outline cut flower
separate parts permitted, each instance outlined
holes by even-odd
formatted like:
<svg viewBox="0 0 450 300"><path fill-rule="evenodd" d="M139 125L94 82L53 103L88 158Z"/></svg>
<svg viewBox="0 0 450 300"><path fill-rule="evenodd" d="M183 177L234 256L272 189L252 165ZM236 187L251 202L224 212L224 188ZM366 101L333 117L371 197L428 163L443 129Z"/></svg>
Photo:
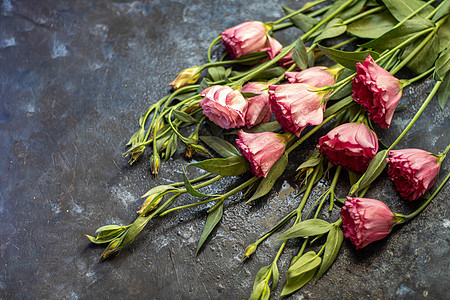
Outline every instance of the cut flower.
<svg viewBox="0 0 450 300"><path fill-rule="evenodd" d="M252 82L243 86L240 93L249 93L258 94L255 96L247 99L248 101L248 107L245 118L246 126L248 129L256 125L269 122L272 112L269 101L269 96L267 88L268 88L268 84L260 82Z"/></svg>
<svg viewBox="0 0 450 300"><path fill-rule="evenodd" d="M401 150L393 150L389 151L389 157L385 159L389 165L388 176L394 183L396 189L405 200L413 201L419 198L428 190L432 187L436 180L440 166L437 157L431 153L420 149L403 149Z"/></svg>

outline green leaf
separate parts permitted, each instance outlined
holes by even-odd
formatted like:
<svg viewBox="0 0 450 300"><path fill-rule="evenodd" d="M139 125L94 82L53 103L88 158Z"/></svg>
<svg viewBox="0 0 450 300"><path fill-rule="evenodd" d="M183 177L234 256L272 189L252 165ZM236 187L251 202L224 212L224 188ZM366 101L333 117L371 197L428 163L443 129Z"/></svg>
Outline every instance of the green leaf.
<svg viewBox="0 0 450 300"><path fill-rule="evenodd" d="M397 22L389 13L385 12L382 13L370 15L362 19L355 22L351 23L347 26L347 32L352 35L362 38L376 39L384 34L394 27Z"/></svg>
<svg viewBox="0 0 450 300"><path fill-rule="evenodd" d="M450 50L448 47L446 50L442 52L438 59L436 61L435 68L436 66L435 72L438 77L438 79L442 80L446 75L450 69Z"/></svg>
<svg viewBox="0 0 450 300"><path fill-rule="evenodd" d="M434 16L433 16L431 20L432 22L436 22L437 21L443 17L448 16L446 15L450 14L450 1L443 0L443 6L441 6ZM449 20L448 18L447 21Z"/></svg>
<svg viewBox="0 0 450 300"><path fill-rule="evenodd" d="M267 281L262 281L254 288L251 295L250 296L249 300L268 300L270 296L270 289Z"/></svg>
<svg viewBox="0 0 450 300"><path fill-rule="evenodd" d="M260 124L254 127L249 130L245 130L252 133L269 132L273 132L278 130L282 127L281 126L277 121L272 121L274 122L271 122Z"/></svg>
<svg viewBox="0 0 450 300"><path fill-rule="evenodd" d="M185 187L187 192L191 195L197 197L209 197L213 195L210 195L204 194L196 190L191 184L188 177L187 176L185 170L185 168L182 168L183 172L183 178Z"/></svg>
<svg viewBox="0 0 450 300"><path fill-rule="evenodd" d="M309 219L304 221L303 221L296 224L287 230L277 238L277 241L282 241L293 238L314 236L323 234L329 231L332 227L332 225L326 221L321 219Z"/></svg>
<svg viewBox="0 0 450 300"><path fill-rule="evenodd" d="M248 171L249 167L249 163L245 158L241 156L235 155L236 156L231 156L227 158L220 158L208 159L200 162L192 163L188 164L194 166L195 166L214 174L225 176L235 176L240 175Z"/></svg>
<svg viewBox="0 0 450 300"><path fill-rule="evenodd" d="M301 38L298 38L293 53L292 58L296 65L302 70L307 69L308 67L308 58L307 51L305 47Z"/></svg>
<svg viewBox="0 0 450 300"><path fill-rule="evenodd" d="M228 157L233 156L240 155L240 152L230 143L221 138L213 136L201 136L198 138L220 155L225 158Z"/></svg>
<svg viewBox="0 0 450 300"><path fill-rule="evenodd" d="M277 66L275 67L271 67L264 70L255 74L255 76L251 79L255 81L258 80L269 80L275 78L273 77L278 77L285 73L286 70L282 67Z"/></svg>
<svg viewBox="0 0 450 300"><path fill-rule="evenodd" d="M173 114L177 119L181 121L189 124L193 124L198 123L198 120L197 120L190 115L182 111L177 110L173 110Z"/></svg>
<svg viewBox="0 0 450 300"><path fill-rule="evenodd" d="M253 289L255 289L259 284L265 280L267 280L268 275L269 276L272 266L273 265L269 265L261 268L258 272L255 278L254 284L253 285Z"/></svg>
<svg viewBox="0 0 450 300"><path fill-rule="evenodd" d="M319 22L315 19L306 15L300 13L290 18L294 25L298 28L303 32L307 32L314 26ZM286 15L290 14L294 12L292 9L282 6L283 9L286 14Z"/></svg>
<svg viewBox="0 0 450 300"><path fill-rule="evenodd" d="M277 179L282 175L286 167L288 162L288 156L284 153L275 163L270 170L266 177L261 181L252 197L245 203L251 202L269 193Z"/></svg>
<svg viewBox="0 0 450 300"><path fill-rule="evenodd" d="M439 52L441 52L446 49L449 49L450 37L450 17L446 19L446 21L440 27L438 30L439 44Z"/></svg>
<svg viewBox="0 0 450 300"><path fill-rule="evenodd" d="M434 25L431 21L423 19L413 20L409 20L404 23L398 27L394 28L377 38L362 45L361 47L374 49L379 50L389 49L393 48L420 32L429 28L433 27Z"/></svg>
<svg viewBox="0 0 450 300"><path fill-rule="evenodd" d="M401 21L411 14L423 5L425 2L418 0L381 0L385 5L391 14L399 21ZM421 10L418 14L418 16L413 17L414 20L419 19L419 15L420 16L425 17L433 10L433 6L427 6L426 8Z"/></svg>
<svg viewBox="0 0 450 300"><path fill-rule="evenodd" d="M197 90L197 94L199 94L204 90L209 87L210 87L210 86L207 81L206 78L203 78L199 85L198 89Z"/></svg>
<svg viewBox="0 0 450 300"><path fill-rule="evenodd" d="M377 52L366 50L368 51L354 52L347 52L326 47L319 45L320 50L328 57L338 63L344 66L349 69L356 70L356 63L364 61L369 54L376 60L379 55Z"/></svg>
<svg viewBox="0 0 450 300"><path fill-rule="evenodd" d="M337 256L341 247L344 238L342 230L337 226L333 225L331 229L328 234L325 246L324 254L322 263L316 276L316 281L326 272L333 263Z"/></svg>
<svg viewBox="0 0 450 300"><path fill-rule="evenodd" d="M339 18L335 18L328 22L325 28L320 35L316 37L313 43L317 43L322 40L336 37L346 32L347 28L347 26L343 24L343 20Z"/></svg>
<svg viewBox="0 0 450 300"><path fill-rule="evenodd" d="M181 101L185 100L197 94L197 92L186 92L188 93L178 94L175 96L174 96L172 100L176 100Z"/></svg>
<svg viewBox="0 0 450 300"><path fill-rule="evenodd" d="M317 166L318 164L323 162L323 157L310 157L310 158L299 166L296 170L297 171L298 171L304 168L309 168Z"/></svg>
<svg viewBox="0 0 450 300"><path fill-rule="evenodd" d="M324 119L336 113L346 107L354 103L352 96L347 96L347 97L337 102L331 106L327 108L326 109L324 113Z"/></svg>
<svg viewBox="0 0 450 300"><path fill-rule="evenodd" d="M429 69L433 66L439 54L439 44L438 35L434 33L429 33L433 35L430 41L410 60L406 66L412 71L417 74L423 73ZM402 58L407 56L422 40L416 40L416 42L409 46L405 50L403 54Z"/></svg>
<svg viewBox="0 0 450 300"><path fill-rule="evenodd" d="M313 278L315 272L317 268L321 262L321 258L317 256L315 252L311 251L304 254L288 269L287 276L287 281L282 291L281 296L285 296L290 294L296 291L302 287Z"/></svg>
<svg viewBox="0 0 450 300"><path fill-rule="evenodd" d="M354 1L352 5L344 10L338 14L338 17L344 20L346 20L352 17L358 15L356 14L360 13L364 6L365 6L366 0L356 0L358 1Z"/></svg>
<svg viewBox="0 0 450 300"><path fill-rule="evenodd" d="M209 67L208 69L208 73L210 76L213 82L224 80L226 79L226 72L224 67L222 66L217 66L215 67Z"/></svg>
<svg viewBox="0 0 450 300"><path fill-rule="evenodd" d="M122 248L127 245L133 242L135 238L142 230L150 220L150 217L146 216L142 216L144 215L142 213L130 226L125 233L124 233L122 242L120 243L120 247Z"/></svg>
<svg viewBox="0 0 450 300"><path fill-rule="evenodd" d="M215 227L219 222L221 219L223 215L223 203L220 205L208 215L204 228L199 241L197 249L196 254L197 255L202 246Z"/></svg>
<svg viewBox="0 0 450 300"><path fill-rule="evenodd" d="M357 174L352 171L348 170L347 170L349 177L349 179L350 185L354 185L361 177L362 175Z"/></svg>
<svg viewBox="0 0 450 300"><path fill-rule="evenodd" d="M443 111L450 97L450 73L448 73L444 78L443 82L440 87L439 87L436 95L437 95L439 106Z"/></svg>
<svg viewBox="0 0 450 300"><path fill-rule="evenodd" d="M273 262L272 265L272 285L271 290L273 290L277 287L279 280L279 272L278 267L276 262Z"/></svg>
<svg viewBox="0 0 450 300"><path fill-rule="evenodd" d="M358 182L353 185L350 192L351 195L358 191L362 190L371 184L382 172L387 165L386 158L388 154L388 150L379 151L371 161L365 173L361 177Z"/></svg>

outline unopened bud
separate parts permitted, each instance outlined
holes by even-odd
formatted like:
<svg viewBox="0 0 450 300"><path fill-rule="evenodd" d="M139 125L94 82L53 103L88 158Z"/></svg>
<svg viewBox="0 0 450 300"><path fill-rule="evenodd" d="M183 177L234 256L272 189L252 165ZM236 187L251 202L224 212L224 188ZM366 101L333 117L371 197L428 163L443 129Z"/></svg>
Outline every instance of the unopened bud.
<svg viewBox="0 0 450 300"><path fill-rule="evenodd" d="M257 247L257 245L256 244L253 244L249 245L246 249L245 253L241 261L242 262L246 260L248 258L256 251Z"/></svg>
<svg viewBox="0 0 450 300"><path fill-rule="evenodd" d="M152 172L153 175L156 176L158 175L158 172L160 164L160 157L158 153L157 152L152 154L150 161Z"/></svg>
<svg viewBox="0 0 450 300"><path fill-rule="evenodd" d="M190 85L195 83L199 77L201 72L198 71L200 71L200 67L199 66L195 66L186 69L182 71L177 75L176 79L172 81L169 85L174 89L176 90L184 86Z"/></svg>
<svg viewBox="0 0 450 300"><path fill-rule="evenodd" d="M142 214L144 210L148 210L146 211L149 212L155 209L158 205L161 199L161 197L155 200L156 196L158 196L158 193L148 196L147 198L141 206L139 210L135 212L139 215Z"/></svg>

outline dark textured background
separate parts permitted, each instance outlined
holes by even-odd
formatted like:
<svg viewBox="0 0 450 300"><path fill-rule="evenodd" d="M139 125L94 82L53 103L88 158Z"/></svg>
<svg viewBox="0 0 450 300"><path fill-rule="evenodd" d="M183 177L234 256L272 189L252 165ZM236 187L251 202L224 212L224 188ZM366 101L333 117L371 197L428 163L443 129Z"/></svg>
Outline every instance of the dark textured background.
<svg viewBox="0 0 450 300"><path fill-rule="evenodd" d="M0 241L0 299L87 299L100 298L143 299L246 299L250 294L253 281L259 268L270 263L279 246L274 237L263 243L251 260L244 264L239 262L245 248L299 203L291 177L283 177L270 195L253 205L246 205L235 196L227 202L224 218L202 252L196 258L195 250L206 215L205 208L176 213L154 221L139 235L135 243L118 256L103 263L97 261L104 248L90 244L83 234L93 234L97 228L108 223L127 224L133 221L143 193L158 184L181 180L180 168L185 162L180 156L164 165L158 180L151 179L147 155L131 168L121 156L129 137L137 128L137 119L149 104L168 93L168 84L181 69L205 62L207 46L221 31L249 19L268 21L282 17L281 5L298 9L305 1L253 1L245 4L240 1L100 1L3 0L0 9ZM422 299L443 299L449 296L449 187L440 193L427 210L409 224L396 229L388 238L357 252L347 239L336 262L319 282L308 284L291 299ZM437 153L448 144L448 108L442 113L434 100L397 148L418 147ZM433 82L428 80L407 88L400 104L408 107L396 111L390 131L377 131L385 143L390 144L406 125L431 89ZM384 200L396 212L407 213L415 207L400 200L389 181L382 177L366 196ZM285 274L290 260L298 249L299 241L291 241L279 263L281 276L280 286L273 294L278 298L285 281ZM308 156L313 148L312 143L291 157L290 173ZM301 34L296 28L275 35L285 46ZM225 190L242 179L231 178L214 187L215 192ZM339 195L343 197L349 184L343 180ZM448 172L447 162L440 174Z"/></svg>

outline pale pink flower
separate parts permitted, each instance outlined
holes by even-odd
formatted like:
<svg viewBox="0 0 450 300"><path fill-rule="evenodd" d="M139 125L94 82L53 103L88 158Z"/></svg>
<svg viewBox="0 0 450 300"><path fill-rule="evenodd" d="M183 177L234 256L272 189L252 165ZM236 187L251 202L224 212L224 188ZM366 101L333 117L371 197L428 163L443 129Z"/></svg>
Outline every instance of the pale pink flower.
<svg viewBox="0 0 450 300"><path fill-rule="evenodd" d="M270 119L272 112L269 101L268 84L260 82L252 82L243 86L240 93L250 93L257 94L256 96L248 98L248 109L245 117L247 129L257 125L263 123L267 123Z"/></svg>
<svg viewBox="0 0 450 300"><path fill-rule="evenodd" d="M212 86L202 91L201 95L206 97L198 103L203 108L203 114L209 118L212 122L225 129L234 128L239 128L245 126L245 116L248 106L248 102L239 91L233 89L227 86L220 86Z"/></svg>
<svg viewBox="0 0 450 300"><path fill-rule="evenodd" d="M286 72L285 74L287 79L289 83L303 83L311 85L316 87L329 86L333 85L336 81L336 77L337 69L331 69L326 67L320 66L315 66L317 67L312 67L299 72Z"/></svg>
<svg viewBox="0 0 450 300"><path fill-rule="evenodd" d="M235 59L248 54L261 51L267 51L271 59L272 58L281 51L282 45L276 40L268 35L267 31L268 31L264 23L257 21L248 21L228 29L221 33L222 42L231 58Z"/></svg>
<svg viewBox="0 0 450 300"><path fill-rule="evenodd" d="M296 84L273 85L269 85L269 98L272 110L275 114L276 119L285 130L293 133L298 137L307 125L318 125L322 123L323 119L323 114L325 107L322 101L327 91L319 91L314 87L310 85L301 83L294 83Z"/></svg>

